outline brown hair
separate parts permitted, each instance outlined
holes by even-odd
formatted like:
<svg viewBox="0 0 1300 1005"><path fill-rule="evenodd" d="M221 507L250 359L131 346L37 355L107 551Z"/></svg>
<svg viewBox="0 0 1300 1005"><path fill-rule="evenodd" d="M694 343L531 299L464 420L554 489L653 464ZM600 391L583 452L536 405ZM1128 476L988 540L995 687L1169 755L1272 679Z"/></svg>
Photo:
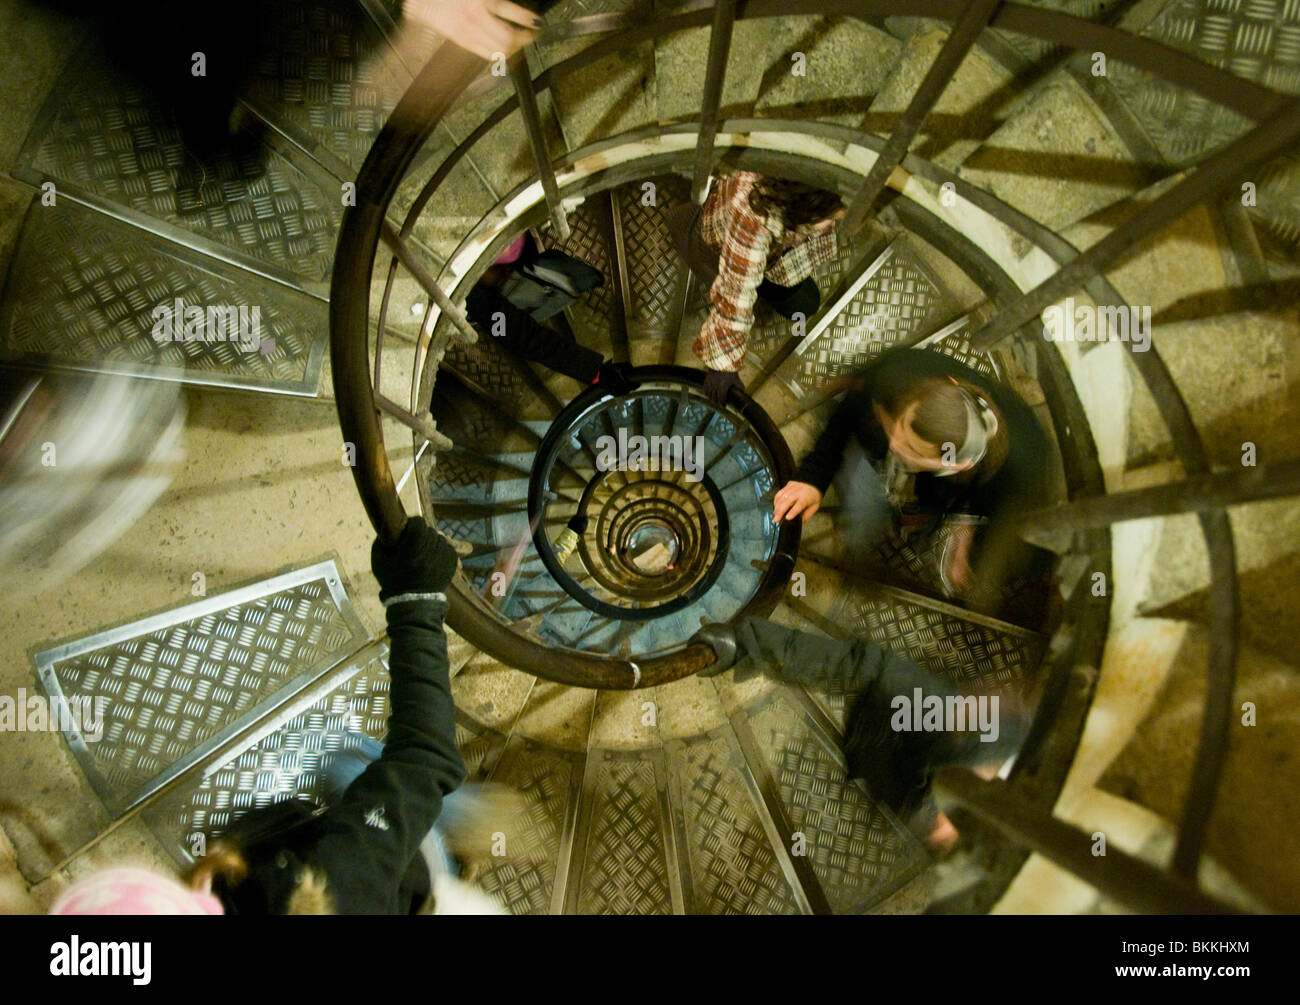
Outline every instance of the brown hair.
<svg viewBox="0 0 1300 1005"><path fill-rule="evenodd" d="M237 887L248 877L248 864L242 852L234 842L218 838L210 844L206 854L194 864L185 876L186 883L193 890L204 890L210 888L215 880L220 880L228 890ZM303 869L285 905L284 914L289 915L333 915L337 912L325 878L309 867Z"/></svg>
<svg viewBox="0 0 1300 1005"><path fill-rule="evenodd" d="M749 192L749 203L754 212L766 216L778 207L782 210L785 228L791 229L825 220L844 207L841 197L835 193L791 180L765 177Z"/></svg>
<svg viewBox="0 0 1300 1005"><path fill-rule="evenodd" d="M221 880L230 888L238 886L247 877L248 869L247 863L240 849L232 842L218 838L210 844L206 854L195 863L185 876L186 883L192 890L203 890L209 888L215 880Z"/></svg>
<svg viewBox="0 0 1300 1005"><path fill-rule="evenodd" d="M977 481L985 481L998 471L1006 458L1009 448L1005 420L986 392L972 384L954 379L930 378L913 385L907 393L884 405L889 412L897 418L915 402L917 406L911 424L912 431L925 442L937 445L953 443L959 451L964 447L967 429L967 396L982 399L998 420L998 429L989 439L985 456L974 466L979 472Z"/></svg>

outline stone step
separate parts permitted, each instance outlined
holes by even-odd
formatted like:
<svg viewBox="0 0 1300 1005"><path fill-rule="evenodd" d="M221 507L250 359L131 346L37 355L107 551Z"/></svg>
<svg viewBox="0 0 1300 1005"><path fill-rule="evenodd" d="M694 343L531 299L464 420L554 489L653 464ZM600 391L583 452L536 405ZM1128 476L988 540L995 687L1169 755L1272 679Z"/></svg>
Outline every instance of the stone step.
<svg viewBox="0 0 1300 1005"><path fill-rule="evenodd" d="M1134 155L1086 90L1068 75L1058 74L963 160L958 174L1053 230L1061 231L1078 220L1085 219L1143 189L1152 180L1150 170L1135 163Z"/></svg>
<svg viewBox="0 0 1300 1005"><path fill-rule="evenodd" d="M977 47L970 51L932 110L910 148L914 153L952 170L969 156L997 126L1017 99L1019 88L1012 73ZM947 31L931 30L912 35L906 40L889 76L877 92L867 115L855 125L881 136L890 134L948 37Z"/></svg>

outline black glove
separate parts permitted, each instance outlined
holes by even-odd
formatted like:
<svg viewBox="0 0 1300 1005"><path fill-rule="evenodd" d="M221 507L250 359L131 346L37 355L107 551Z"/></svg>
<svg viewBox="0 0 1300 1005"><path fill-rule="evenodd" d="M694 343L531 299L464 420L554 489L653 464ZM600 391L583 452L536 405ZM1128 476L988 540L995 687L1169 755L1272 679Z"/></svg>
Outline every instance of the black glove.
<svg viewBox="0 0 1300 1005"><path fill-rule="evenodd" d="M406 593L433 593L443 591L456 573L458 558L456 551L442 535L428 526L422 517L417 515L409 518L397 542L387 546L377 538L372 547L372 570L381 587L380 596L381 602Z"/></svg>
<svg viewBox="0 0 1300 1005"><path fill-rule="evenodd" d="M714 649L717 659L713 664L698 672L697 677L711 677L722 673L733 667L737 660L738 650L735 628L729 625L718 623L706 624L690 638L689 643L704 643Z"/></svg>
<svg viewBox="0 0 1300 1005"><path fill-rule="evenodd" d="M732 371L716 371L710 370L706 374L703 384L704 394L713 405L720 408L725 406L728 397L732 389L743 393L744 387L737 373Z"/></svg>
<svg viewBox="0 0 1300 1005"><path fill-rule="evenodd" d="M617 397L621 397L630 393L639 383L630 378L631 365L606 360L600 366L595 384L603 390Z"/></svg>

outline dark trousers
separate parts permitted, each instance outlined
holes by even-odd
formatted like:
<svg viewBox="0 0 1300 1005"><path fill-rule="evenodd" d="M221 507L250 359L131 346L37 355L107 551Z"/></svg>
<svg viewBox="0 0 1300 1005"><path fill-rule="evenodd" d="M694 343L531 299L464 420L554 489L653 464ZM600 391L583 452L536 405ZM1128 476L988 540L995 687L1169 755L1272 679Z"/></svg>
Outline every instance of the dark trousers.
<svg viewBox="0 0 1300 1005"><path fill-rule="evenodd" d="M602 354L578 344L572 335L535 320L525 311L511 304L495 286L479 283L471 291L466 300L467 315L482 337L489 338L511 353L529 361L536 362L585 384L590 384L595 378L603 360ZM502 333L493 337L494 329Z"/></svg>
<svg viewBox="0 0 1300 1005"><path fill-rule="evenodd" d="M810 319L820 306L820 291L813 279L808 278L793 287L781 286L765 278L756 291L758 298L769 305L779 315L791 319L797 314L802 314L804 320Z"/></svg>
<svg viewBox="0 0 1300 1005"><path fill-rule="evenodd" d="M964 759L979 750L980 742L974 733L902 732L891 729L895 696L911 698L918 687L925 696L947 697L959 693L943 679L864 638L844 641L790 629L752 617L737 624L736 635L740 659L734 675L737 681L767 669L786 681L826 690L839 689L855 697L847 717L844 746L849 778L862 778L872 796L906 819L921 805L935 767Z"/></svg>

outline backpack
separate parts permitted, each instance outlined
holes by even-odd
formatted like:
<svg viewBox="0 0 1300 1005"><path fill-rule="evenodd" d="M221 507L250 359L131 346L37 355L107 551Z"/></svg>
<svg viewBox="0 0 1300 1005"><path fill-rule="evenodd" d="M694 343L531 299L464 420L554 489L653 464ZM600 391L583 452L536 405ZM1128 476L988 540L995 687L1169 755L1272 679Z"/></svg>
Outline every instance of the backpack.
<svg viewBox="0 0 1300 1005"><path fill-rule="evenodd" d="M501 285L501 293L512 305L526 312L536 321L544 321L561 312L582 294L603 284L604 278L602 273L585 262L554 250L549 250L540 254L531 263L516 268Z"/></svg>

